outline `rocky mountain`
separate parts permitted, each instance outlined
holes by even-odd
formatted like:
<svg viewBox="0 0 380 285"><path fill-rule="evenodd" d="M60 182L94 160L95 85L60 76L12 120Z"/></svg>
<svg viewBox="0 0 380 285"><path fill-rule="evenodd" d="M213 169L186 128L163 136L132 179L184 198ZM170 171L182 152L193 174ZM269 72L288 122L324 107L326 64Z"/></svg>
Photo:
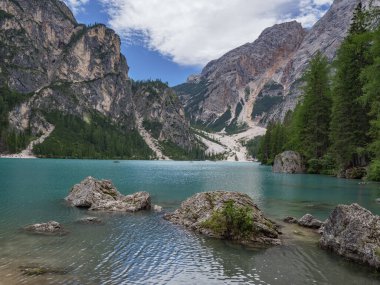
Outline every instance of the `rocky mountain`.
<svg viewBox="0 0 380 285"><path fill-rule="evenodd" d="M271 120L283 120L288 110L293 110L300 97L301 77L307 67L310 60L319 49L330 61L334 59L337 50L346 35L350 25L354 10L360 0L335 0L329 10L311 29L307 30L295 21L276 25L263 31L257 40L252 43L248 43L229 52L220 58L207 64L200 75L192 75L187 82L175 88L184 104L186 112L194 124L206 126L211 129L219 131L226 127L226 131L231 130L237 130L251 126L258 122L265 125Z"/></svg>
<svg viewBox="0 0 380 285"><path fill-rule="evenodd" d="M0 84L3 100L7 97L5 93L17 94L17 100L9 99L7 103L9 114L2 124L0 151L7 151L7 135L10 131L20 133L27 133L32 136L38 136L46 132L54 122L48 122L47 114L56 112L80 118L84 122L90 125L92 115L103 119L125 134L136 131L141 135L144 127L138 126L138 119L160 123L162 128L154 130L158 133L156 143L168 141L188 152L197 146L197 141L191 133L181 105L176 101L175 94L166 86L154 87L140 83L138 89L128 75L129 68L126 59L120 52L120 38L114 31L101 24L86 26L78 23L70 10L61 0L0 0ZM149 130L144 130L141 140L150 141L146 136L151 136ZM153 101L148 101L153 97Z"/></svg>

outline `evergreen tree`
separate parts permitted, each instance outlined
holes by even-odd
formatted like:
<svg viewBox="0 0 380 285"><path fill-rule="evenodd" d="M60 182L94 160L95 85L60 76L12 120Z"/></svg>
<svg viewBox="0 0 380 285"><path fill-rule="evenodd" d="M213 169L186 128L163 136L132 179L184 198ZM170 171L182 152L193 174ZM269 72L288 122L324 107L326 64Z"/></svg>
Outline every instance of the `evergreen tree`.
<svg viewBox="0 0 380 285"><path fill-rule="evenodd" d="M370 115L370 131L369 133L372 140L369 149L374 156L374 160L371 165L369 173L369 178L375 180L380 180L380 26L373 34L373 45L371 49L371 55L373 59L373 64L365 68L362 73L362 82L365 84L363 89L364 93L361 99L362 103L370 108L369 117Z"/></svg>
<svg viewBox="0 0 380 285"><path fill-rule="evenodd" d="M304 76L306 84L304 88L304 95L303 102L300 108L298 120L299 139L300 151L307 159L314 158L320 158L325 155L329 146L329 137L328 139L331 109L331 105L329 79L329 70L327 58L326 59L319 51L311 61L308 69Z"/></svg>
<svg viewBox="0 0 380 285"><path fill-rule="evenodd" d="M370 39L369 35L366 31L365 21L363 20L364 14L361 5L357 6L349 34L342 44L337 54L336 64L336 73L334 79L332 112L330 137L332 144L331 151L340 168L345 169L352 167L364 165L368 163L368 157L364 151L368 140L369 119L367 115L368 109L359 103L359 99L363 94L362 88L363 86L360 77L362 71L370 62L369 55Z"/></svg>

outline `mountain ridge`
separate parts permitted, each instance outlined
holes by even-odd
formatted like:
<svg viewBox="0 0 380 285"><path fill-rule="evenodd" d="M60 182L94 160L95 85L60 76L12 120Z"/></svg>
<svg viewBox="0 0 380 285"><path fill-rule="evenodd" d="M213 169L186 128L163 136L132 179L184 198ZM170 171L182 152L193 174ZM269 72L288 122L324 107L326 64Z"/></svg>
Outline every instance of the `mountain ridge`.
<svg viewBox="0 0 380 285"><path fill-rule="evenodd" d="M102 24L88 26L78 23L70 9L60 0L30 0L0 0L0 36L2 44L0 46L0 55L5 60L0 66L0 85L24 96L24 100L10 108L7 129L20 133L28 132L34 137L46 132L50 124L46 119L45 113L55 111L80 118L84 122L89 124L89 118L93 112L110 119L110 123L114 124L123 134L142 130L137 125L136 110L143 109L139 104L149 108L154 107L137 97L133 89L133 82L128 75L129 68L125 57L121 53L119 36L111 29ZM170 141L186 152L201 146L190 131L190 127L185 118L181 105L176 102L165 99L168 87L160 84L156 86L151 82L147 82L146 92L164 97L156 99L156 106L162 104L155 116L146 115L146 119L159 122L163 125L156 143ZM2 151L8 151L3 146L7 144L4 133L1 139Z"/></svg>
<svg viewBox="0 0 380 285"><path fill-rule="evenodd" d="M205 66L200 75L191 76L188 82L174 87L184 104L187 115L194 124L216 131L220 131L231 124L252 126L257 124L264 125L273 120L282 121L289 110L293 110L301 95L301 77L313 55L319 50L331 61L334 59L337 50L347 33L354 10L360 0L335 0L327 12L310 30L306 31L299 23L293 22L278 24L264 30L257 40L239 47L227 53L220 58L212 61ZM283 57L273 57L274 48L270 43L280 38L291 29L290 35L284 36ZM223 128L215 128L215 123L219 121L223 119ZM284 24L287 29L280 29ZM263 57L266 61L260 61Z"/></svg>

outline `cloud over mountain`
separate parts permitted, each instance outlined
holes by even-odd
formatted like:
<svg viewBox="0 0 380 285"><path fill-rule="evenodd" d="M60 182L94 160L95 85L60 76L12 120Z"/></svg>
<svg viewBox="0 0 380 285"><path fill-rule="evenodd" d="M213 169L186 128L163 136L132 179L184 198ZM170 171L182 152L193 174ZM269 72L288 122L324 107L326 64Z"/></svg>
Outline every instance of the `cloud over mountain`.
<svg viewBox="0 0 380 285"><path fill-rule="evenodd" d="M209 61L219 57L228 51L247 42L253 42L264 29L276 23L295 19L301 22L305 27L309 27L322 16L333 0L206 0L143 0L97 0L103 3L110 18L109 24L127 41L135 41L139 39L149 48L171 58L174 62L184 65L204 65ZM72 8L78 10L87 0L66 0Z"/></svg>

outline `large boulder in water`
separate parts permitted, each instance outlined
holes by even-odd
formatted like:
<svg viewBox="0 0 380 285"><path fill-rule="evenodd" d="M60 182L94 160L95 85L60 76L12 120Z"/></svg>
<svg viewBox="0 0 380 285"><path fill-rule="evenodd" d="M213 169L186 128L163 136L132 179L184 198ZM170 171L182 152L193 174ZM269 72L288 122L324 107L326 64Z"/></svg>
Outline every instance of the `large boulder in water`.
<svg viewBox="0 0 380 285"><path fill-rule="evenodd" d="M69 194L65 199L71 206L89 208L89 210L111 211L126 212L133 212L150 209L151 205L151 201L150 194L146 192L139 192L125 196L118 192L110 180L97 180L92 177L88 177L81 182L81 183L74 185Z"/></svg>
<svg viewBox="0 0 380 285"><path fill-rule="evenodd" d="M273 172L280 173L287 173L291 174L298 173L303 173L307 170L306 169L302 156L298 153L293 151L286 151L277 155L275 158L273 168Z"/></svg>
<svg viewBox="0 0 380 285"><path fill-rule="evenodd" d="M223 239L232 240L244 244L269 245L280 244L279 235L276 224L265 217L249 196L245 194L234 192L216 191L212 192L199 193L184 201L179 209L172 213L164 215L164 218L176 224L180 225L207 236Z"/></svg>
<svg viewBox="0 0 380 285"><path fill-rule="evenodd" d="M322 236L319 243L322 248L330 250L348 259L358 262L368 264L379 269L380 267L380 217L371 213L371 212L357 204L353 204L351 205L338 205L333 211L324 225Z"/></svg>

